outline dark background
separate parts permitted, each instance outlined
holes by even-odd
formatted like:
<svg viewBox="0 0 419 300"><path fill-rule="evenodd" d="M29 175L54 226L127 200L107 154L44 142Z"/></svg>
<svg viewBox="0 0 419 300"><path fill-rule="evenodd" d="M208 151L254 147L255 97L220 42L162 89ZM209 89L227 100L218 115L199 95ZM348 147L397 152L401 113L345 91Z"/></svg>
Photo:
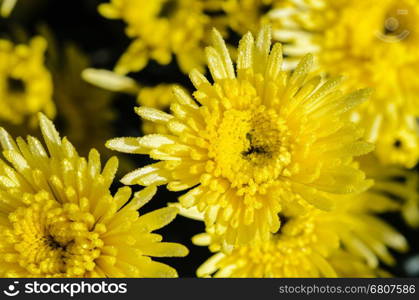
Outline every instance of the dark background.
<svg viewBox="0 0 419 300"><path fill-rule="evenodd" d="M36 35L40 24L47 24L60 45L69 41L76 43L91 59L92 67L103 68L111 70L118 58L131 42L124 34L124 23L119 20L108 20L99 15L97 8L98 4L107 1L95 0L19 0L17 6L9 19L0 19L0 37L12 38L15 31L22 29L30 36ZM190 242L191 236L204 231L203 223L181 217L177 217L172 223L159 231L164 237L165 241L180 242L189 248L190 254L184 258L157 259L167 263L177 269L180 277L194 277L196 268L212 254L204 247L196 247ZM133 112L133 108L136 104L135 97L120 94L116 94L113 101L113 106L119 116L114 122L115 136L140 136L140 118ZM143 85L156 85L160 83L180 83L187 88L192 89L191 85L187 77L181 73L175 63L165 66L161 66L151 62L146 69L138 73L128 74ZM419 259L419 237L418 232L408 228L401 219L400 214L385 214L384 218L407 237L411 247L410 252L402 254L394 253L398 263L394 268L386 268L398 277L419 276L419 266L416 267L417 273L408 274L405 268L410 258L415 256ZM177 194L169 193L164 187L160 187L157 196L141 210L142 213L165 206L168 201L176 201ZM120 156L124 156L137 166L142 166L150 162L145 156L117 154ZM114 189L119 186L116 182ZM56 123L60 127L59 119Z"/></svg>

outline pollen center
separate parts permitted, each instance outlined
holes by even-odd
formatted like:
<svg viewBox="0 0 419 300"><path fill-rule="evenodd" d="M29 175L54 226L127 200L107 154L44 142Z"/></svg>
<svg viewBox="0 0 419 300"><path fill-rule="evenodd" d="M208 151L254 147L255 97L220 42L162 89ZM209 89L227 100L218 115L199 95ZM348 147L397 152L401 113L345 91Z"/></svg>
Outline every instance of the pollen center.
<svg viewBox="0 0 419 300"><path fill-rule="evenodd" d="M5 259L10 262L14 262L25 268L29 276L36 276L57 277L68 276L72 277L81 276L96 266L94 261L100 254L100 249L103 244L98 233L91 230L87 221L91 218L85 213L78 211L78 206L70 204L60 205L57 201L50 198L47 193L41 193L33 197L38 201L32 201L28 206L20 207L8 216L12 228L7 234L16 252L6 254Z"/></svg>
<svg viewBox="0 0 419 300"><path fill-rule="evenodd" d="M162 5L161 9L159 13L159 17L167 18L173 15L173 13L177 10L178 6L178 1L176 0L166 0Z"/></svg>
<svg viewBox="0 0 419 300"><path fill-rule="evenodd" d="M254 183L259 184L268 183L280 177L291 161L291 157L290 136L285 122L273 111L261 106L256 109L242 110L230 110L225 112L217 134L218 139L215 143L215 159L222 176L230 180L233 187L245 187Z"/></svg>

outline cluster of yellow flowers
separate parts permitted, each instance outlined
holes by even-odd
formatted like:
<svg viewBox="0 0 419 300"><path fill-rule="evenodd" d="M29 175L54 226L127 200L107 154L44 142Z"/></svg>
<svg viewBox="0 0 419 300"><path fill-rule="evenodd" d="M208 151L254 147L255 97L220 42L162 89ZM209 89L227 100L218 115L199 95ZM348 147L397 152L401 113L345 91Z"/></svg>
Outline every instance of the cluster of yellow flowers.
<svg viewBox="0 0 419 300"><path fill-rule="evenodd" d="M389 264L395 263L386 247L402 251L406 250L407 244L403 236L377 218L372 213L396 210L401 206L379 190L371 190L375 183L367 178L357 157L373 151L373 145L363 140L363 129L350 118L351 112L368 99L372 90L367 89L346 93L341 91L342 77L325 79L309 71L313 64L313 55L306 55L292 73L284 69L281 43L271 45L271 31L269 26L264 26L255 40L250 32L240 41L235 69L226 45L218 31L212 33L213 46L205 49L213 84L198 70L191 71L190 78L196 89L192 96L176 86L173 90L174 97L169 113L150 107L141 106L135 111L144 119L167 127L167 133L152 133L139 138L118 138L108 141L107 146L121 152L147 154L158 162L138 169L126 175L122 180L123 184L164 185L171 191L188 190L175 205L183 215L206 222L206 233L195 237L194 242L199 245L208 245L216 254L197 270L199 276L211 275L241 277L350 276L373 276L386 274L379 268L379 261Z"/></svg>
<svg viewBox="0 0 419 300"><path fill-rule="evenodd" d="M379 5L374 0L356 1L338 0L303 1L284 0L269 14L274 22L276 39L287 43L283 50L290 58L290 66L309 49L316 54L318 71L328 76L345 75L349 79L343 88L348 90L361 86L371 86L376 90L368 103L363 105L353 112L352 118L355 122L359 122L366 131L366 138L377 146L375 153L382 163L387 165L396 164L409 168L414 167L419 159L419 143L417 118L419 113L418 108L419 96L416 81L419 58L415 50L419 45L419 34L416 27L416 21L419 16L419 4L414 0L383 0Z"/></svg>
<svg viewBox="0 0 419 300"><path fill-rule="evenodd" d="M206 231L191 238L194 244L208 247L214 254L196 270L199 277L366 277L391 276L383 266L396 264L391 251L407 251L408 243L404 236L378 217L380 213L399 212L410 226L419 227L419 175L414 169L419 160L419 74L418 33L414 26L419 14L419 3L413 0L384 0L379 4L372 0L112 0L97 7L99 13L108 19L123 19L131 44L116 64L114 71L91 69L89 60L74 46L65 47L63 67L54 62L54 40L44 31L45 38L35 36L27 46L0 39L0 116L3 126L28 122L31 130L39 123L46 149L39 138L31 136L14 140L5 129L0 128L0 142L3 150L0 162L0 277L177 277L176 270L151 258L185 256L189 251L179 243L162 242L162 236L152 232L171 222L177 214L204 222ZM142 136L113 138L109 122L114 117L109 105L111 93L79 82L79 74L87 81L113 92L122 92L136 96L138 105L134 111L143 119ZM125 75L143 70L152 59L166 66L175 58L181 72L187 73L194 88L192 93L175 82L146 87ZM114 194L109 191L119 165L114 156L102 167L99 153L90 146L106 143L107 148L125 153L145 155L156 161L128 173L120 181L125 185ZM177 202L143 215L137 211L153 198L158 186L165 186L170 191L182 193ZM56 113L69 123L67 135L87 157L81 156L67 138L62 139L51 121ZM3 1L2 13L7 16L16 1ZM145 187L131 197L130 185ZM48 40L51 64L44 63ZM241 36L238 46L234 46L234 35ZM92 97L97 102L83 102Z"/></svg>
<svg viewBox="0 0 419 300"><path fill-rule="evenodd" d="M138 71L144 68L151 58L161 64L169 64L172 58L172 54L176 54L177 61L180 67L185 73L195 68L204 68L203 47L209 31L213 25L211 19L204 12L213 8L215 1L195 0L157 0L153 1L143 0L136 1L124 0L112 0L111 2L100 5L99 10L102 15L111 19L122 19L127 23L126 34L134 40L118 63L115 69L117 73L123 74L133 71Z"/></svg>
<svg viewBox="0 0 419 300"><path fill-rule="evenodd" d="M31 124L37 123L33 117L37 112L42 111L52 118L55 114L55 107L52 98L52 81L51 76L44 65L44 54L47 45L45 39L41 37L36 37L30 41L29 45L22 44L16 45L7 40L0 40L0 101L2 109L0 111L0 120L17 124L25 122L28 117Z"/></svg>

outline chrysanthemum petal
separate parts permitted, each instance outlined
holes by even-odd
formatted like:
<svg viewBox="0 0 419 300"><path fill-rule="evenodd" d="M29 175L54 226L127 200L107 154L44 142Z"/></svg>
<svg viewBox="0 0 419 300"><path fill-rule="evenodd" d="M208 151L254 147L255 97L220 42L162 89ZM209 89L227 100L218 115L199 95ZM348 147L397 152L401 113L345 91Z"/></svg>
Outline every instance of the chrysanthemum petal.
<svg viewBox="0 0 419 300"><path fill-rule="evenodd" d="M143 245L141 250L144 255L149 255L155 257L176 257L180 256L181 257L186 256L189 252L187 248L182 245L175 243L170 243L164 242L166 243L151 244L147 245Z"/></svg>
<svg viewBox="0 0 419 300"><path fill-rule="evenodd" d="M151 231L162 228L163 227L172 221L176 216L178 212L177 208L173 207L165 207L146 214L140 217L138 221L139 224L144 224L149 231Z"/></svg>
<svg viewBox="0 0 419 300"><path fill-rule="evenodd" d="M148 107L137 107L139 108L135 108L135 112L140 116L147 120L154 122L166 123L174 117L170 115L154 108Z"/></svg>
<svg viewBox="0 0 419 300"><path fill-rule="evenodd" d="M116 138L109 140L106 142L106 146L110 149L126 153L132 153L143 154L147 151L146 150L139 142L139 138L133 137L126 137L122 138Z"/></svg>

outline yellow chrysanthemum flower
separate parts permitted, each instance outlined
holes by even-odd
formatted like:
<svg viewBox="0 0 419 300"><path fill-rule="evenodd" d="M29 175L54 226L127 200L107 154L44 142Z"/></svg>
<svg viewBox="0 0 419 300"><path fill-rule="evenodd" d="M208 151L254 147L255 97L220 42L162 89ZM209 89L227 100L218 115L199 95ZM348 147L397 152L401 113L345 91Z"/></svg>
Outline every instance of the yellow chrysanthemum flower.
<svg viewBox="0 0 419 300"><path fill-rule="evenodd" d="M23 44L15 45L7 40L0 40L0 100L1 106L0 115L0 119L15 124L21 124L26 121L30 121L30 125L36 124L36 113L41 111L46 113L50 117L55 116L55 108L52 99L52 80L50 74L44 65L44 54L47 45L45 40L40 37L34 37L28 45Z"/></svg>
<svg viewBox="0 0 419 300"><path fill-rule="evenodd" d="M336 194L350 194L362 190L369 184L362 171L352 166L352 157L371 152L372 146L361 139L362 131L344 118L345 113L368 98L369 90L361 90L348 95L342 94L338 89L340 78L332 79L322 84L319 77L308 78L312 57L306 56L293 74L281 70L282 57L281 44L275 44L271 50L271 32L269 27L263 27L255 43L252 34L246 34L240 43L236 74L224 41L217 31L213 32L213 46L206 49L209 68L214 80L212 85L199 71L194 71L189 75L197 90L194 94L196 101L178 87L174 89L175 98L171 106L172 115L146 106L135 110L144 119L165 125L171 134L153 134L138 138L118 138L108 141L107 146L118 151L149 155L160 162L141 168L125 176L122 180L125 184L157 185L166 184L170 191L190 190L178 200L186 207L196 206L200 211L205 211L207 225L212 226L215 222L218 233L223 235L229 243L246 243L252 240L268 240L271 232L276 232L280 225L278 213L300 202L314 205L325 210L333 208L333 200L328 196Z"/></svg>
<svg viewBox="0 0 419 300"><path fill-rule="evenodd" d="M111 19L122 19L127 25L126 34L134 40L127 50L120 59L115 69L117 73L123 74L133 71L138 71L145 67L150 59L156 60L160 64L164 65L171 62L172 54L176 55L177 61L182 71L188 72L195 68L203 69L204 61L203 49L208 31L213 24L210 17L205 14L205 10L214 8L214 1L192 0L155 0L151 1L145 0L111 0L110 3L101 4L98 11L104 16Z"/></svg>
<svg viewBox="0 0 419 300"><path fill-rule="evenodd" d="M275 24L275 38L283 42L288 42L283 51L289 56L288 62L293 66L305 52L315 52L318 70L332 76L339 74L346 75L349 79L344 86L348 90L362 86L372 87L376 90L370 102L360 106L353 118L367 129L368 139L376 144L377 153L382 163L402 165L409 168L415 165L419 158L419 145L418 126L414 118L418 116L419 103L415 77L418 78L419 56L415 50L419 47L419 34L416 24L419 14L419 3L415 0L384 0L379 2L372 0L301 0L303 1L287 0L281 2L276 9L271 11L270 16Z"/></svg>
<svg viewBox="0 0 419 300"><path fill-rule="evenodd" d="M206 261L197 271L197 275L201 277L213 276L218 277L362 277L385 276L384 272L379 269L379 259L389 265L396 263L387 248L388 247L402 251L407 250L407 243L403 236L397 232L384 222L368 213L364 206L368 197L368 193L357 198L352 196L333 212L326 212L315 209L307 213L284 217L284 223L279 232L271 236L270 240L262 243L258 242L249 245L241 246L222 252L216 236L206 233L195 236L193 240L195 244L204 246L208 244L213 252L218 252ZM380 199L384 201L375 201L374 208L380 211L394 208L395 204L388 199Z"/></svg>
<svg viewBox="0 0 419 300"><path fill-rule="evenodd" d="M117 169L118 161L115 157L108 161L102 171L99 153L95 150L91 151L88 159L79 156L72 144L66 138L61 139L52 122L40 113L40 126L47 147L47 151L38 139L29 136L26 141L20 137L15 141L4 129L0 129L0 140L3 150L4 160L0 160L1 175L0 180L0 276L5 277L176 277L176 271L169 266L151 260L150 256L185 256L188 250L183 246L175 243L161 243L162 237L150 232L169 223L175 216L177 212L176 208L164 208L139 216L137 210L150 200L155 193L156 187L149 187L135 194L130 202L131 190L127 187L121 188L113 197L109 190Z"/></svg>
<svg viewBox="0 0 419 300"><path fill-rule="evenodd" d="M8 17L12 11L15 6L17 2L17 0L2 0L1 2L0 11L0 15L3 17Z"/></svg>

